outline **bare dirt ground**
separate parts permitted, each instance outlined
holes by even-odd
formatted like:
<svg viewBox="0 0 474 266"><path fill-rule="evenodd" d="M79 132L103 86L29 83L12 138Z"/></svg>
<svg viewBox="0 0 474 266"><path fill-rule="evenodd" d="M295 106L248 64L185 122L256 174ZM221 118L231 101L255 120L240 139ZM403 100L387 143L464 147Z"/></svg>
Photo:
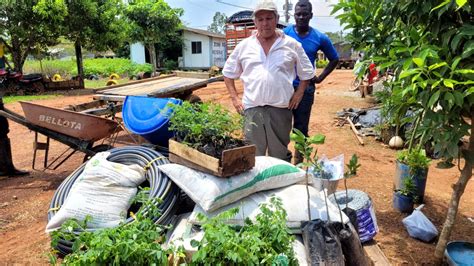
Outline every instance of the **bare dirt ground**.
<svg viewBox="0 0 474 266"><path fill-rule="evenodd" d="M348 88L353 78L351 70L337 70L328 77L323 84L319 85L311 117L310 134L321 133L326 135L326 143L319 148L319 155L325 154L330 158L344 153L346 164L353 152L358 155L362 164L358 176L348 181L349 188L359 189L368 193L373 201L380 230L375 239L392 264L432 264L435 243L424 243L409 237L401 221L407 215L399 213L392 208L392 182L395 171L395 151L383 145L372 137L364 137L365 146L359 145L348 125L337 127L334 118L336 112L348 107L368 107L372 105L367 100L360 98L358 92L349 92ZM41 151L36 164L40 170L31 170L33 133L21 125L11 122L9 135L12 143L14 161L17 167L31 171L30 176L18 178L1 178L0 183L0 264L40 265L49 263L46 256L49 250L49 238L44 232L49 204L55 190L66 176L80 165L84 154L76 154L57 170L41 170L43 155ZM451 187L456 181L459 175L457 167L445 170L435 168L435 160L429 171L425 196L426 205L423 211L440 231L444 220L452 191ZM451 239L474 241L474 223L467 218L474 218L474 182L469 182L461 201L456 223ZM233 108L223 82L217 82L195 92L204 100L216 101ZM93 97L87 96L68 96L38 101L39 104L55 107L59 107L91 101ZM58 155L67 147L63 144L52 141L49 160ZM6 105L13 111L23 113L18 103Z"/></svg>

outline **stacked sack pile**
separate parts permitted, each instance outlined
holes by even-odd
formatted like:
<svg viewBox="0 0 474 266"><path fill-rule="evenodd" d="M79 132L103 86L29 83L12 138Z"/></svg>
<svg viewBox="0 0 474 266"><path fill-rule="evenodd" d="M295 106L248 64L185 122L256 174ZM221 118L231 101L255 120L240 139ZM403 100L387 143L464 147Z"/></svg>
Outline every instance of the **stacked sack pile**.
<svg viewBox="0 0 474 266"><path fill-rule="evenodd" d="M229 209L238 207L239 211L235 217L226 220L227 224L242 226L246 219L254 220L261 211L260 204L269 202L273 195L279 198L287 214L287 225L291 233L296 234L296 240L293 246L300 265L308 265L308 257L313 257L313 251L304 244L313 242L310 238L314 232L322 228L318 223L335 221L345 228L349 228L364 241L372 239L378 229L370 219L374 213L368 197L361 201L357 198L365 197L363 192L351 191L347 195L345 191L333 193L326 198L326 187L316 182L308 186L305 171L283 160L266 156L256 156L255 166L250 170L234 176L224 178L201 172L179 164L171 163L161 154L151 149L140 146L129 146L113 149L104 153L99 153L72 173L61 185L56 192L51 203L46 231L49 233L58 229L65 220L73 218L83 221L88 214L94 218L87 229L94 230L101 228L115 227L122 223L131 223L135 219L127 215L131 207L132 199L137 192L137 187L147 183L150 187L149 198L161 198L155 204L162 214L153 219L154 223L166 225L173 224L173 230L168 233L166 245L183 246L188 259L198 250L190 245L192 240L200 241L204 235L199 226L198 214L213 217ZM186 214L178 210L184 194L193 201L194 209ZM61 240L55 248L63 255L70 253L73 245L72 241ZM357 214L349 219L344 208L351 208ZM335 250L322 242L315 248L319 250L323 247L329 250ZM344 259L342 252L335 256L334 263ZM306 228L315 228L308 233ZM357 254L350 256L345 257L355 258ZM356 229L352 229L351 220ZM364 253L357 251L358 255Z"/></svg>
<svg viewBox="0 0 474 266"><path fill-rule="evenodd" d="M173 163L161 165L157 167L166 175L196 203L193 211L182 215L174 227L174 231L169 235L168 244L176 246L183 245L189 258L197 249L191 246L191 240L201 241L203 235L198 226L200 222L197 217L200 212L208 217L213 217L231 208L238 207L239 211L235 217L226 221L230 224L243 225L246 218L253 220L260 213L259 204L268 203L273 195L280 198L287 213L287 225L291 232L297 235L294 246L300 265L307 265L305 248L301 237L303 225L310 220L337 221L345 225L351 222L344 212L340 211L337 205L328 200L325 202L324 192L312 186L306 186L306 176L305 171L287 162L276 158L264 156L257 156L254 168L249 171L227 178L218 177L195 170L182 165ZM308 191L310 196L309 205L311 218L309 217L308 206Z"/></svg>

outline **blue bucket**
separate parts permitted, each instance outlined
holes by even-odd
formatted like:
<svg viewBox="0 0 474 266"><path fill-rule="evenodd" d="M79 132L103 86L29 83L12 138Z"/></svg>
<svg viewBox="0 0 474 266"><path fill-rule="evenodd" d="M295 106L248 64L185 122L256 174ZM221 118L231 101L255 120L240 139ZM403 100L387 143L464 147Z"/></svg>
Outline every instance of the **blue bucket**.
<svg viewBox="0 0 474 266"><path fill-rule="evenodd" d="M448 243L445 252L445 256L449 265L456 265L463 266L474 265L474 243L470 242L462 241L453 241Z"/></svg>
<svg viewBox="0 0 474 266"><path fill-rule="evenodd" d="M405 213L410 213L413 211L414 205L413 199L411 197L400 194L396 192L394 192L393 199L393 207L399 211Z"/></svg>
<svg viewBox="0 0 474 266"><path fill-rule="evenodd" d="M427 179L428 172L428 168L424 169L419 169L412 175L410 172L410 168L408 165L404 164L397 160L396 163L396 169L394 179L394 189L401 189L404 185L404 179L413 178L414 183L416 188L416 194L418 198L416 203L423 203Z"/></svg>
<svg viewBox="0 0 474 266"><path fill-rule="evenodd" d="M181 104L181 100L172 98L154 98L139 96L126 96L122 110L123 120L126 128L132 132L141 136L153 144L168 147L168 140L173 137L174 133L168 130L169 124L169 120L168 116L171 112L171 109L167 105L168 103Z"/></svg>

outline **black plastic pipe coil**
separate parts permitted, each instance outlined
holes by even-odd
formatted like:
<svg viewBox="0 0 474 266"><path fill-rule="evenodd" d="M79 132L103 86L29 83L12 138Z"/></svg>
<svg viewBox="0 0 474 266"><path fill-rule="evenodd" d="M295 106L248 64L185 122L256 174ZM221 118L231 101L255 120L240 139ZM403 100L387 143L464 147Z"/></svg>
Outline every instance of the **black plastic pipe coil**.
<svg viewBox="0 0 474 266"><path fill-rule="evenodd" d="M159 201L154 201L155 206L160 210L161 216L157 217L153 217L153 221L157 224L165 225L169 224L176 210L178 200L180 195L179 188L165 175L160 171L157 166L169 163L168 159L158 152L152 149L140 146L129 146L111 149L108 152L112 153L106 158L112 162L121 163L126 165L137 164L147 169L145 178L150 183L149 199L162 199ZM71 188L84 169L86 163L84 163L63 181L56 191L52 199L48 213L48 221L57 213L69 194ZM60 240L56 248L62 255L66 255L72 252L72 248L73 242L65 240ZM129 217L125 223L130 223L134 221L134 217ZM141 208L139 212L147 212L148 208Z"/></svg>

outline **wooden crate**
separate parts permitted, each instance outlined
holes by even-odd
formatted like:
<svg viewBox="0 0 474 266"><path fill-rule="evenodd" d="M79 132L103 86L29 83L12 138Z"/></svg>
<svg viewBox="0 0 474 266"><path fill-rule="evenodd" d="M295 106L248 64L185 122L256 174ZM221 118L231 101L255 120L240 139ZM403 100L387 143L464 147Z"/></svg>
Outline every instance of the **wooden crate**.
<svg viewBox="0 0 474 266"><path fill-rule="evenodd" d="M223 151L222 158L219 159L200 152L197 150L180 143L173 140L169 140L169 160L172 162L184 165L197 170L221 177L229 177L244 172L253 168L255 164L255 155L256 149L255 145L249 145Z"/></svg>
<svg viewBox="0 0 474 266"><path fill-rule="evenodd" d="M63 81L52 81L45 83L46 88L47 88L50 90L65 90L74 89L83 89L83 85L82 87L79 80L65 80Z"/></svg>

